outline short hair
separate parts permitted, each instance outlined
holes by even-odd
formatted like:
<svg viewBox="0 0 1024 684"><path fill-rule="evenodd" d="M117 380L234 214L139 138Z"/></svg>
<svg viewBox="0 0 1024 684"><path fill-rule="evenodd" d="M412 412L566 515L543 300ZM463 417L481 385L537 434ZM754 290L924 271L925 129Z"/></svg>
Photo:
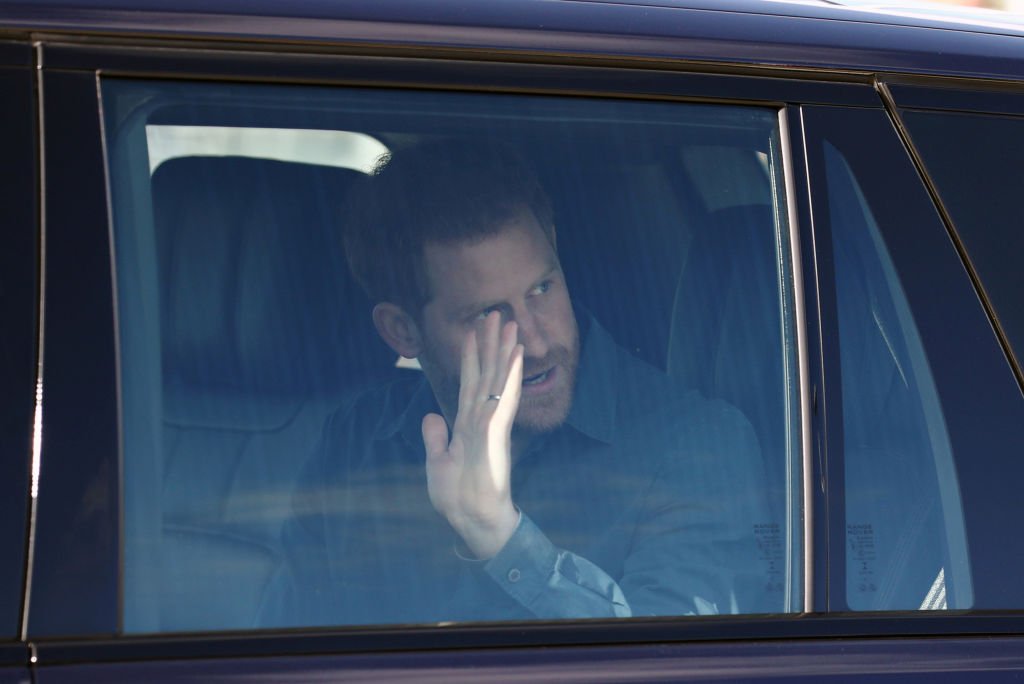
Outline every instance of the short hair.
<svg viewBox="0 0 1024 684"><path fill-rule="evenodd" d="M423 260L425 244L473 243L498 233L507 222L531 211L553 248L557 249L551 203L533 172L519 156L502 144L486 141L476 144L463 140L430 143L389 153L381 158L371 175L352 190L346 209L344 238L345 250L352 273L374 303L393 302L416 317L431 298Z"/></svg>

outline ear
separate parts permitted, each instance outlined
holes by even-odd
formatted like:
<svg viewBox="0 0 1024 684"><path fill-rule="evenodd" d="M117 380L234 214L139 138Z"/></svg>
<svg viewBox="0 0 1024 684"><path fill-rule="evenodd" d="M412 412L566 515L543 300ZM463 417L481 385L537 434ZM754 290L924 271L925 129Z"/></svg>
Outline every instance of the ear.
<svg viewBox="0 0 1024 684"><path fill-rule="evenodd" d="M422 336L414 319L401 307L393 303L383 302L377 304L373 310L372 315L375 326L379 334L386 344L402 357L412 359L418 357L422 350Z"/></svg>

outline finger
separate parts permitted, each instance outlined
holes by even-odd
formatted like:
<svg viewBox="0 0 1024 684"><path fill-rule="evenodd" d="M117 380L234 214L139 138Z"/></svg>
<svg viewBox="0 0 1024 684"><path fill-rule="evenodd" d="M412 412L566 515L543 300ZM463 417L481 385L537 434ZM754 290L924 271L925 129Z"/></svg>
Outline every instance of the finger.
<svg viewBox="0 0 1024 684"><path fill-rule="evenodd" d="M503 396L511 366L513 352L517 344L518 326L514 321L509 321L502 326L500 336L495 375L491 385L490 394Z"/></svg>
<svg viewBox="0 0 1024 684"><path fill-rule="evenodd" d="M502 378L498 378L502 365L499 359L499 336L501 315L497 312L492 312L485 317L477 332L479 352L480 380L478 389L481 394L480 399L486 401L488 396L500 394L501 382Z"/></svg>
<svg viewBox="0 0 1024 684"><path fill-rule="evenodd" d="M471 329L465 337L462 350L458 411L459 416L465 415L469 407L479 400L479 380L480 370L476 331Z"/></svg>
<svg viewBox="0 0 1024 684"><path fill-rule="evenodd" d="M498 409L499 415L508 419L507 428L510 432L513 421L518 409L521 394L524 362L524 348L522 344L515 344L512 350L508 374L502 391Z"/></svg>
<svg viewBox="0 0 1024 684"><path fill-rule="evenodd" d="M448 451L448 427L443 417L435 413L425 415L421 424L422 435L428 463L443 458Z"/></svg>

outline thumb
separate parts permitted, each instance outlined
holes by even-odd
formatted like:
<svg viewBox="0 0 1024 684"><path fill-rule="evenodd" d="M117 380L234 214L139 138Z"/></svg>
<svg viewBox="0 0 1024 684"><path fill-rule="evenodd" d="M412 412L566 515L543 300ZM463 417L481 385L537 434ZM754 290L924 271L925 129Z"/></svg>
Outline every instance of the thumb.
<svg viewBox="0 0 1024 684"><path fill-rule="evenodd" d="M445 454L448 449L448 428L444 418L440 415L435 413L431 413L424 416L421 427L423 440L428 460L434 459Z"/></svg>

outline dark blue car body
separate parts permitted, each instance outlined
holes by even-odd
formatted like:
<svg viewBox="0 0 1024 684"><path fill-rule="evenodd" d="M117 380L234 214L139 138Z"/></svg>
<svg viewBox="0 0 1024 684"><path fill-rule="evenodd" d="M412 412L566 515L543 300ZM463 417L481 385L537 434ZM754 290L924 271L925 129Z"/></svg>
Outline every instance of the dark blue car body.
<svg viewBox="0 0 1024 684"><path fill-rule="evenodd" d="M843 545L842 522L831 518L829 451L839 449L829 426L829 332L818 305L819 256L808 248L803 256L811 395L806 426L805 611L788 615L495 624L138 635L125 635L121 621L120 399L108 222L111 218L96 83L106 77L353 85L672 100L684 92L715 102L755 101L784 107L793 131L816 111L876 109L905 137L901 109L1024 115L1024 22L994 13L970 18L827 3L690 0L597 0L389 1L99 0L0 2L0 181L3 187L0 311L3 315L0 475L0 682L178 681L761 681L781 678L841 681L1011 681L1024 676L1024 589L1004 585L1005 605L927 614L912 612L856 613L844 610L831 552ZM1021 373L1007 332L968 251L951 233L1005 356L1005 380L1020 391ZM1006 555L973 559L976 586L996 585L1023 563L1021 543L1014 538ZM793 168L795 212L803 245L815 244L808 169ZM1008 482L982 522L1005 519L1005 530L1014 530L1021 510ZM991 428L979 451L1022 453L1024 445ZM956 224L919 157L907 150L948 226ZM795 135L795 156L803 154L804 137Z"/></svg>

